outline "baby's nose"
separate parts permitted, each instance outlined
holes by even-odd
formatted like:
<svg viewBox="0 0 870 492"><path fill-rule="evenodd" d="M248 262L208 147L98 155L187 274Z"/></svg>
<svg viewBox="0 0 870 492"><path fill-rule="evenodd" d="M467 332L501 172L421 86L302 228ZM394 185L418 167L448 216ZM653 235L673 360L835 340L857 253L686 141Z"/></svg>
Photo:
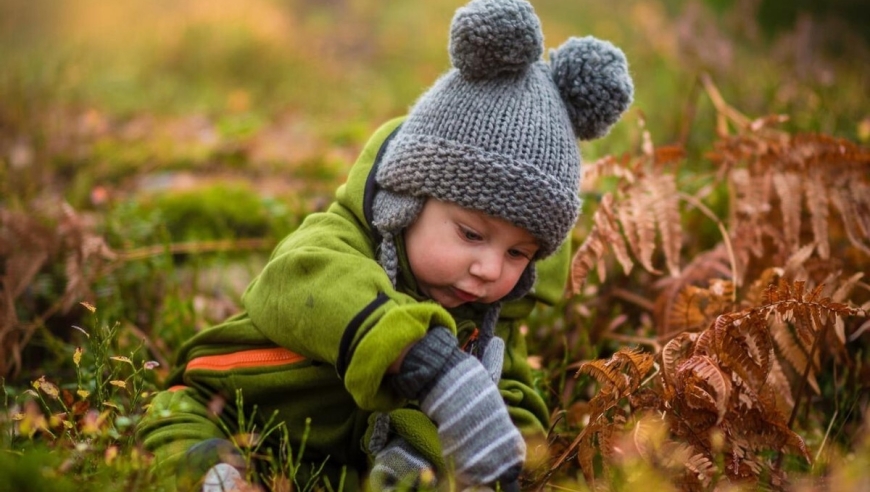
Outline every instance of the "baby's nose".
<svg viewBox="0 0 870 492"><path fill-rule="evenodd" d="M501 274L503 259L501 254L491 251L486 251L479 256L474 262L471 267L470 273L475 276L483 280L491 282L497 280Z"/></svg>

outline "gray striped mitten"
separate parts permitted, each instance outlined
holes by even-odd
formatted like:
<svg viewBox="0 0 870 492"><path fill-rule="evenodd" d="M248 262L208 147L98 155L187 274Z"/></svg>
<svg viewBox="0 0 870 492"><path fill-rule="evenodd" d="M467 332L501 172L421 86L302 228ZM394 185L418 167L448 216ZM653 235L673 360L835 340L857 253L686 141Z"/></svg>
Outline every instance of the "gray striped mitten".
<svg viewBox="0 0 870 492"><path fill-rule="evenodd" d="M407 398L419 400L422 409L437 425L443 454L448 461L453 461L456 479L465 486L487 485L499 482L506 484L516 482L525 456L525 444L519 432L510 419L504 402L492 378L479 360L459 350L456 338L445 327L434 327L407 353L397 376L391 382L398 392Z"/></svg>
<svg viewBox="0 0 870 492"><path fill-rule="evenodd" d="M427 488L434 487L435 483L434 469L404 438L397 436L392 439L376 454L370 476L370 489L374 491L417 490L421 488Z"/></svg>

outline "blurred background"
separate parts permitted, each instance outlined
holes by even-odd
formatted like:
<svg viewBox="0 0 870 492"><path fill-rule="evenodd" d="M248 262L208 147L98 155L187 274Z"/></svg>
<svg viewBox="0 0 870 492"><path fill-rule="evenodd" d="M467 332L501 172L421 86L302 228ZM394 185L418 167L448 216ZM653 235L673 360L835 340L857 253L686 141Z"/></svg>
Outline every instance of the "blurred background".
<svg viewBox="0 0 870 492"><path fill-rule="evenodd" d="M7 278L0 344L7 356L0 371L10 373L45 364L44 351L66 354L70 349L52 337L69 338L70 325L88 314L76 304L83 299L97 306L102 316L153 338L148 348L165 363L176 344L191 332L235 310L235 300L276 240L294 228L306 213L325 207L371 131L388 119L402 114L450 63L446 48L450 19L463 0L246 0L162 0L111 2L92 0L0 0L0 212L5 213L0 254L6 257ZM792 132L821 132L866 144L870 139L870 6L862 0L571 0L534 0L548 48L556 48L570 35L593 35L611 41L625 50L636 86L636 104L607 138L581 145L587 162L607 154L620 154L641 146L641 123L657 145L682 144L688 150L689 166L701 168L715 136L715 109L699 79L705 73L732 107L752 118L775 114L789 115L784 127ZM40 355L20 354L24 346L39 347Z"/></svg>

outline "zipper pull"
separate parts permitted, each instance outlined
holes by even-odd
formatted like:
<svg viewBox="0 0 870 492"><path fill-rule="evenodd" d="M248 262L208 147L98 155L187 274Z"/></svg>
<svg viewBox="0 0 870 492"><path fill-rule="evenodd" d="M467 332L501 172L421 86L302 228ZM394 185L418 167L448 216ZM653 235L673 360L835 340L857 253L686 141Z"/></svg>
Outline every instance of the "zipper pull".
<svg viewBox="0 0 870 492"><path fill-rule="evenodd" d="M479 330L476 326L469 337L465 342L462 347L463 351L472 355L479 358L478 353Z"/></svg>

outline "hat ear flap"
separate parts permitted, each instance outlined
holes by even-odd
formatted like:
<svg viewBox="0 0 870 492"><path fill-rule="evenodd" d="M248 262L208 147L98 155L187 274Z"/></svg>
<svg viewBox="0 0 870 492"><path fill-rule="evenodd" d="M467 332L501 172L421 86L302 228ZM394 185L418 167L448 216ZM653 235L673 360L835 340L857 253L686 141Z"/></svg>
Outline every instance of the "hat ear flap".
<svg viewBox="0 0 870 492"><path fill-rule="evenodd" d="M396 234L412 223L420 213L426 198L391 192L385 189L380 189L375 196L372 208L372 224L381 234L390 233Z"/></svg>
<svg viewBox="0 0 870 492"><path fill-rule="evenodd" d="M398 273L398 253L394 237L416 220L425 202L426 198L394 193L381 188L375 196L372 210L373 214L372 225L382 237L378 253L378 262L384 269L393 285L396 285Z"/></svg>
<svg viewBox="0 0 870 492"><path fill-rule="evenodd" d="M587 36L583 38L572 37L557 49L550 52L551 73L554 81L567 108L576 136L583 140L590 140L604 136L630 105L633 99L633 85L625 55L621 50L609 42Z"/></svg>
<svg viewBox="0 0 870 492"><path fill-rule="evenodd" d="M534 286L537 276L535 262L530 262L529 264L523 272L513 289L501 300L506 302L522 298L530 292Z"/></svg>

